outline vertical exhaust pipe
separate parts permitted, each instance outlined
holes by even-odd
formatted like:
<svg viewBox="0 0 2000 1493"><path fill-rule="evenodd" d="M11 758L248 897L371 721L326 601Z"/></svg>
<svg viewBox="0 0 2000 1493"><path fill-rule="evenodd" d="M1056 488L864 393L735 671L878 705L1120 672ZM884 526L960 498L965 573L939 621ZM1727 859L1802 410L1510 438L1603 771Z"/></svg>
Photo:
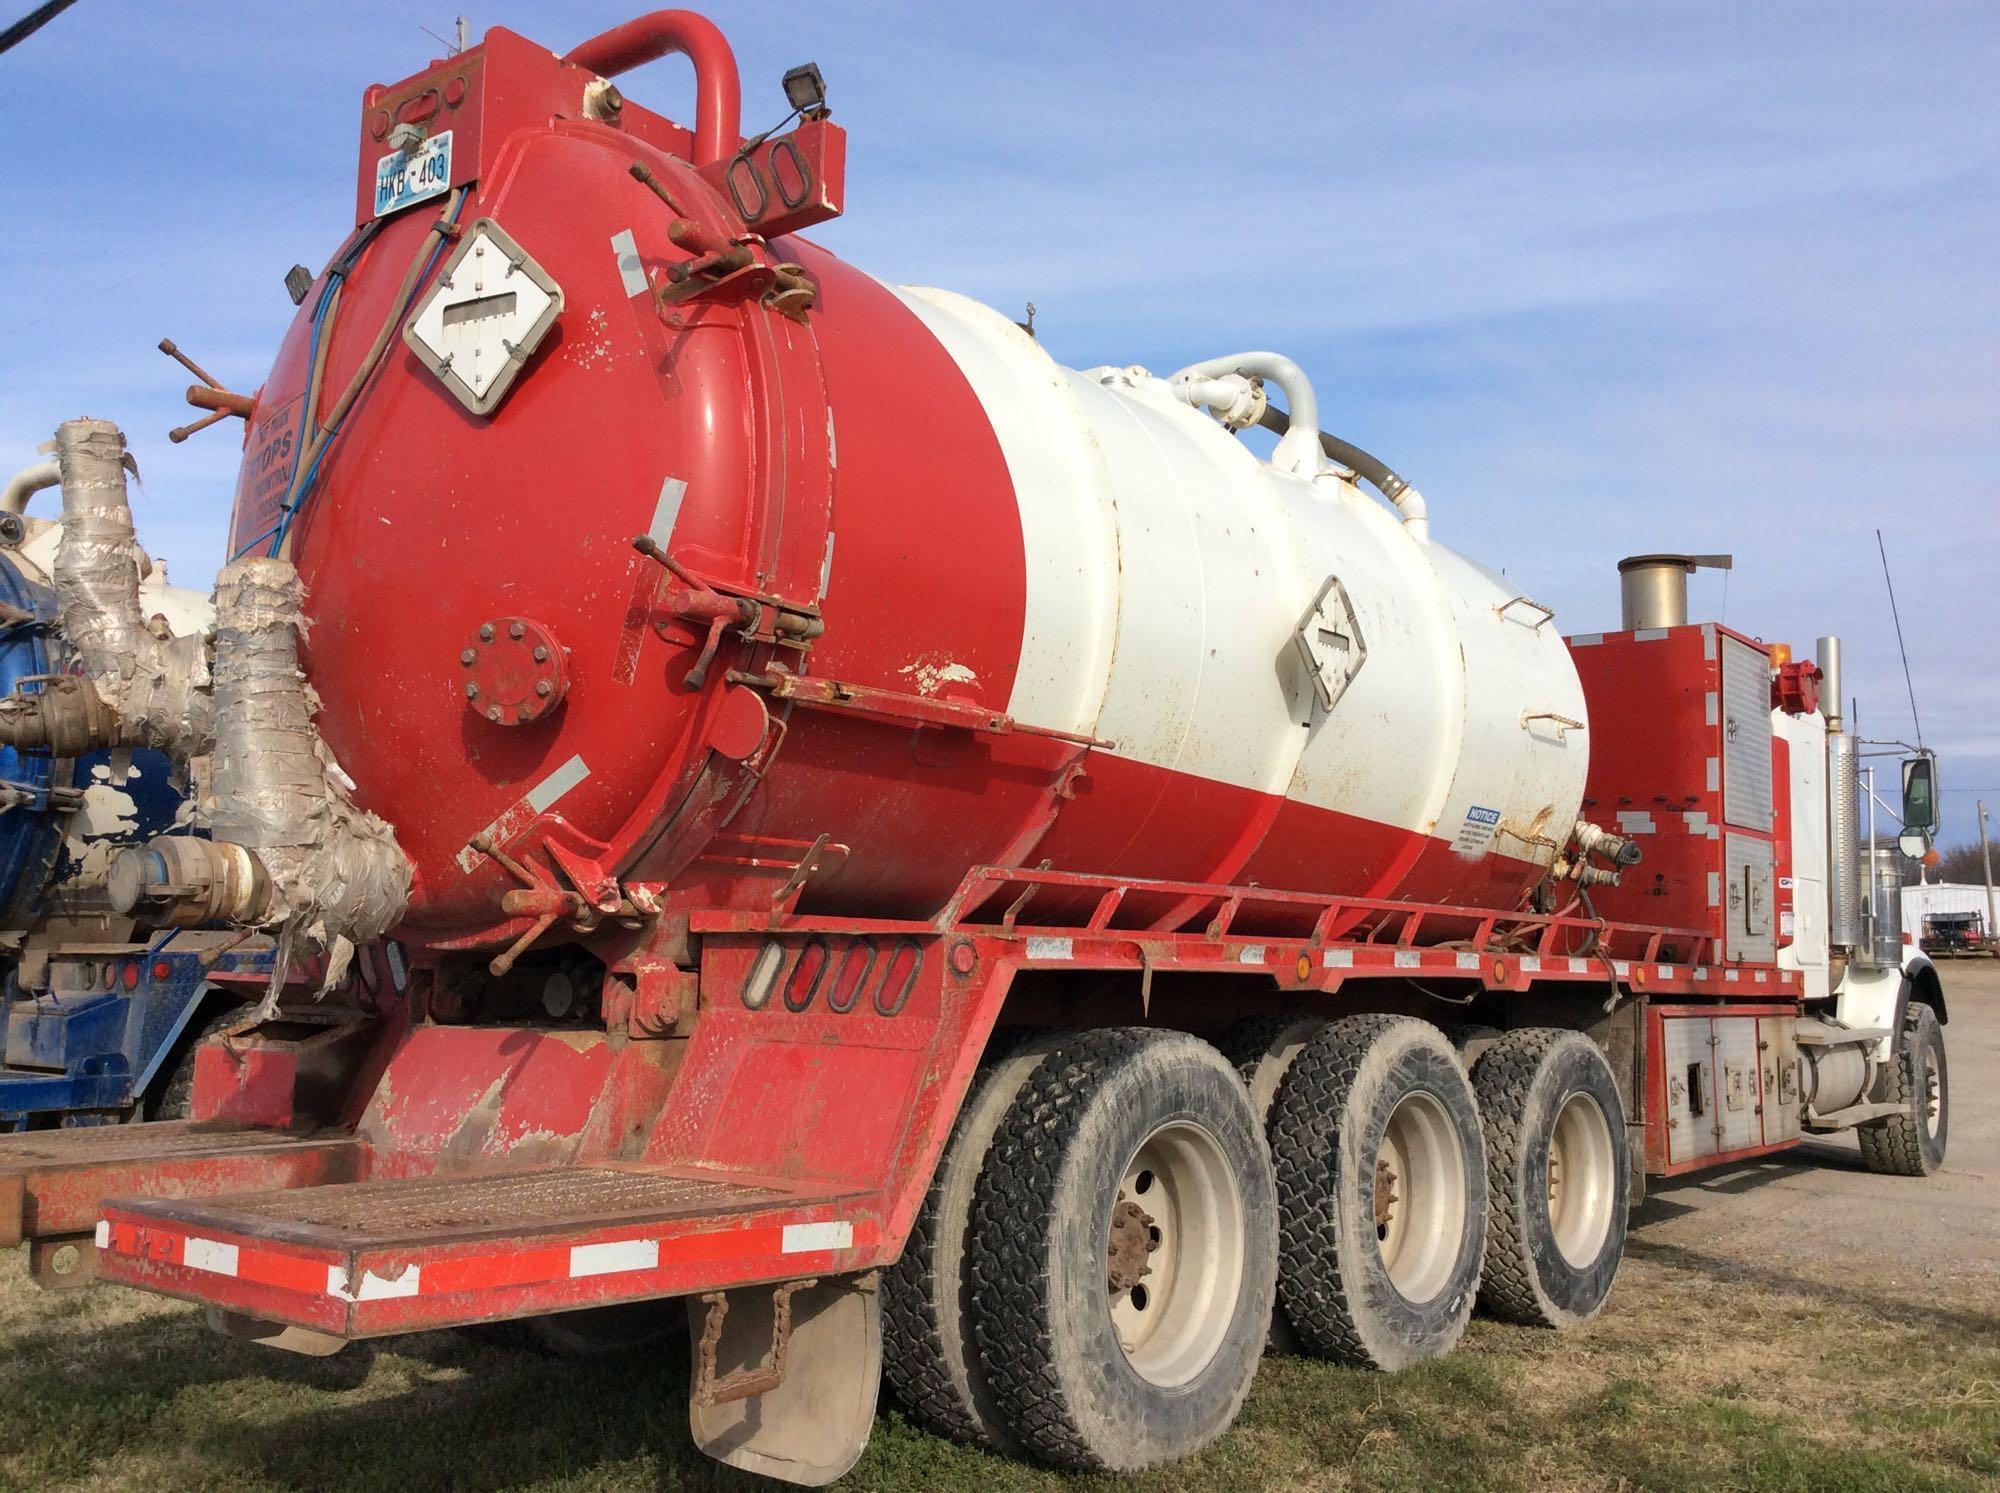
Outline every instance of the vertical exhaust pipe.
<svg viewBox="0 0 2000 1493"><path fill-rule="evenodd" d="M1624 558L1618 564L1621 581L1621 629L1626 630L1656 630L1685 625L1688 620L1687 579L1698 568L1729 570L1734 564L1730 555L1648 554Z"/></svg>
<svg viewBox="0 0 2000 1493"><path fill-rule="evenodd" d="M1841 649L1839 638L1825 635L1816 641L1817 661L1823 676L1821 701L1827 727L1829 940L1835 951L1856 950L1862 943L1859 852L1857 832L1857 769L1855 741L1845 726Z"/></svg>

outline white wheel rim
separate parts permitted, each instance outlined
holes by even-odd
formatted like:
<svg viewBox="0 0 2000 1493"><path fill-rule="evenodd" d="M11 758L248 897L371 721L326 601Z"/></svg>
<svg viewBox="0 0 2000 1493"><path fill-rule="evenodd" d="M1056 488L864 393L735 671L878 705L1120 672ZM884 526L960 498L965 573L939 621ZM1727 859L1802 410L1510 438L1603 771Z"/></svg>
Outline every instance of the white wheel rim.
<svg viewBox="0 0 2000 1493"><path fill-rule="evenodd" d="M1420 1305L1435 1299L1451 1282L1469 1221L1465 1153L1448 1111L1436 1096L1419 1090L1406 1095L1391 1112L1380 1147L1375 1175L1363 1179L1365 1216L1373 1218L1382 1261L1392 1284L1405 1300Z"/></svg>
<svg viewBox="0 0 2000 1493"><path fill-rule="evenodd" d="M1923 1110L1922 1121L1927 1136L1935 1140L1943 1110L1942 1079L1935 1050L1927 1047L1924 1056L1922 1095Z"/></svg>
<svg viewBox="0 0 2000 1493"><path fill-rule="evenodd" d="M1156 1130L1142 1142L1125 1169L1108 1224L1107 1256L1110 1318L1121 1347L1134 1372L1157 1386L1171 1387L1189 1382L1205 1368L1220 1347L1234 1318L1243 1275L1246 1220L1239 1188L1222 1146L1208 1131L1192 1123L1176 1122ZM1143 1274L1129 1281L1131 1241L1144 1239ZM1127 1268L1119 1268L1120 1239L1128 1245Z"/></svg>
<svg viewBox="0 0 2000 1493"><path fill-rule="evenodd" d="M1561 1255L1571 1266L1582 1269L1595 1262L1611 1229L1617 1199L1613 1195L1617 1169L1610 1126L1596 1099L1580 1092L1567 1095L1558 1111L1550 1138L1548 1174L1549 1215L1554 1240Z"/></svg>

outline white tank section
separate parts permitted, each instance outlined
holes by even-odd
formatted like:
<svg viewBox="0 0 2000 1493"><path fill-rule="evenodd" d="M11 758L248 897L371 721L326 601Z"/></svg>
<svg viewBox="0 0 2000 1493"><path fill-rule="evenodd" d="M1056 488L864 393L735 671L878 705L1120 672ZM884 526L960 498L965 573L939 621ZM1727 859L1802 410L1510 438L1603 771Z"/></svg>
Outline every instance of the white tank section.
<svg viewBox="0 0 2000 1493"><path fill-rule="evenodd" d="M952 292L908 288L898 292L957 361L992 421L1016 488L1026 549L1027 612L1019 670L1008 710L1016 718L1114 740L1118 755L1445 840L1471 859L1494 853L1546 865L1569 832L1581 802L1588 752L1582 687L1552 617L1503 578L1424 536L1424 524L1364 494L1346 471L1323 461L1311 434L1309 465L1281 470L1144 369L1064 369L1007 317ZM1277 456L1297 461L1301 443L1288 438Z"/></svg>

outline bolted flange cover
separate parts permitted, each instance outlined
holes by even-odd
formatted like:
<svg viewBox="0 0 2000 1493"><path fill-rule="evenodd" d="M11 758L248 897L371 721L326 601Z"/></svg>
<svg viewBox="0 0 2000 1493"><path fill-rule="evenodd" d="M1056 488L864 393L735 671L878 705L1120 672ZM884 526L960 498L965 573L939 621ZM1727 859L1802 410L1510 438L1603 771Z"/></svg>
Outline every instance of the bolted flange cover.
<svg viewBox="0 0 2000 1493"><path fill-rule="evenodd" d="M510 727L532 723L552 712L564 698L569 686L565 652L548 628L523 617L500 617L482 623L458 656L462 692L468 709L491 724Z"/></svg>

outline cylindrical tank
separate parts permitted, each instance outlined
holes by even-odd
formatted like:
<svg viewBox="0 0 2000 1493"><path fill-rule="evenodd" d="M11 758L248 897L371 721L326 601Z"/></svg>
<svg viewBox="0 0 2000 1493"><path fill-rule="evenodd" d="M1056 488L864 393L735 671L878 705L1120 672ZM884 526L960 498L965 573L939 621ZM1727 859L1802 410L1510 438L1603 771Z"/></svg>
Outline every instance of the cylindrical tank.
<svg viewBox="0 0 2000 1493"><path fill-rule="evenodd" d="M506 167L473 183L458 222L493 221L561 291L561 318L491 414L474 414L399 343L352 410L282 544L304 578L321 731L364 806L389 820L417 872L406 932L468 947L518 930L499 902L519 881L484 845L651 885L688 904L765 906L810 845L827 837L801 908L857 915L928 916L981 863L1514 908L1545 871L1579 806L1587 753L1582 692L1557 628L1513 584L1438 543L1422 543L1339 473L1312 480L1275 469L1143 370L1064 368L1005 316L949 292L891 288L795 236L772 244L816 291L802 322L726 295L658 305L649 283L740 228L715 176L642 139L643 111L628 102L620 119L598 123L580 105L482 147ZM327 338L325 390L347 386L436 219L435 204L388 218L356 257ZM306 300L252 414L232 549L265 544L273 449L299 423L318 288ZM689 592L780 603L810 646L720 633L714 664L689 682L712 633ZM561 662L552 708L503 717L479 684L510 643ZM1192 915L1182 898L1139 903L1160 924ZM651 535L679 576L634 548Z"/></svg>

